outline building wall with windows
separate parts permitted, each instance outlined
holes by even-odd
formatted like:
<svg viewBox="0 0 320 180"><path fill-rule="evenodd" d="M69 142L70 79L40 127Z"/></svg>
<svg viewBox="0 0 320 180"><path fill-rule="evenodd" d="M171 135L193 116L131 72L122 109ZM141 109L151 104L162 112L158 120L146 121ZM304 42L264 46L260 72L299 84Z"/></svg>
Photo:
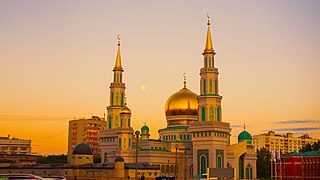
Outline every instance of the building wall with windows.
<svg viewBox="0 0 320 180"><path fill-rule="evenodd" d="M7 137L0 137L0 154L31 154L31 140L27 140L18 138L10 138L9 136Z"/></svg>
<svg viewBox="0 0 320 180"><path fill-rule="evenodd" d="M283 157L283 162L279 162L275 164L275 169L276 169L275 173L276 179L284 179L282 180L289 179L320 179L320 152L314 151L308 151L310 152L299 153L295 152L288 154Z"/></svg>
<svg viewBox="0 0 320 180"><path fill-rule="evenodd" d="M260 148L264 147L270 150L274 150L277 152L281 150L283 154L291 153L292 152L296 152L307 144L312 144L319 141L318 139L312 138L308 135L306 134L302 136L298 137L294 137L293 133L288 133L284 135L281 135L277 134L273 131L269 131L269 132L264 134L258 135L254 135L253 138L253 142L254 150L260 149Z"/></svg>
<svg viewBox="0 0 320 180"><path fill-rule="evenodd" d="M68 142L68 161L70 164L71 160L71 155L73 150L76 145L82 142L89 144L93 152L93 156L99 155L99 139L98 137L99 131L105 129L107 126L107 122L103 119L105 118L100 118L96 116L92 116L92 118L88 119L82 118L84 119L80 119L74 120L69 121Z"/></svg>

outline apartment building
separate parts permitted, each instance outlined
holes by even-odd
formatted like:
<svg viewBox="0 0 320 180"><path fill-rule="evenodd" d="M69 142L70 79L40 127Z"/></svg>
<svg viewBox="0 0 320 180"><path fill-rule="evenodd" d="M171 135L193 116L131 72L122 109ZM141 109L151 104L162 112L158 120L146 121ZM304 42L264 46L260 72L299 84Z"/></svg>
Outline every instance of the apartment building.
<svg viewBox="0 0 320 180"><path fill-rule="evenodd" d="M69 121L68 142L68 162L70 162L71 155L75 146L80 143L84 142L90 146L93 152L93 156L99 155L99 140L98 135L99 131L106 128L107 127L107 123L104 118L101 118L97 116L92 116L91 118L87 119L85 118L73 120Z"/></svg>
<svg viewBox="0 0 320 180"><path fill-rule="evenodd" d="M10 135L6 136L8 137L0 137L0 154L4 155L17 154L31 154L31 140L27 140L18 138L10 138Z"/></svg>
<svg viewBox="0 0 320 180"><path fill-rule="evenodd" d="M312 144L319 141L318 139L312 138L307 134L297 137L292 134L294 133L287 133L284 135L277 134L273 131L272 131L267 132L267 133L259 135L255 135L253 136L253 140L254 150L260 149L260 148L264 147L270 150L274 150L277 152L279 152L281 148L282 153L285 154L298 151L308 143Z"/></svg>

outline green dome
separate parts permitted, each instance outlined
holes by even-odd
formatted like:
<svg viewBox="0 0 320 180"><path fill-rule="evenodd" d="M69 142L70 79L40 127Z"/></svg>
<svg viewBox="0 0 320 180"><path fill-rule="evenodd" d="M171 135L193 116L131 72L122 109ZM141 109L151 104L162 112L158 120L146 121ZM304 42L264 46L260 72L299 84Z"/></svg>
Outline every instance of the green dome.
<svg viewBox="0 0 320 180"><path fill-rule="evenodd" d="M252 141L251 143L252 140L252 137L250 133L244 130L244 131L241 132L238 136L238 142L242 142L242 141L246 140L249 142L247 143L251 145Z"/></svg>
<svg viewBox="0 0 320 180"><path fill-rule="evenodd" d="M141 128L141 131L149 131L149 127L145 125Z"/></svg>

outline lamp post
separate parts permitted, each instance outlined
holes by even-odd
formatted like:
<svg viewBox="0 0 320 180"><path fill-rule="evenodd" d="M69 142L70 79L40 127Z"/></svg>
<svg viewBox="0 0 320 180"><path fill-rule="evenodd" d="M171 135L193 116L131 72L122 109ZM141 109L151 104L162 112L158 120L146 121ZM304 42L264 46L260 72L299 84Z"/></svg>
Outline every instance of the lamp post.
<svg viewBox="0 0 320 180"><path fill-rule="evenodd" d="M135 180L137 180L138 176L137 175L137 169L138 155L138 150L139 146L138 145L140 132L137 130L136 132L135 130L136 142L136 152L135 167Z"/></svg>
<svg viewBox="0 0 320 180"><path fill-rule="evenodd" d="M175 177L177 180L177 169L178 171L177 164L177 151L179 146L177 143L175 146L176 151L175 158Z"/></svg>

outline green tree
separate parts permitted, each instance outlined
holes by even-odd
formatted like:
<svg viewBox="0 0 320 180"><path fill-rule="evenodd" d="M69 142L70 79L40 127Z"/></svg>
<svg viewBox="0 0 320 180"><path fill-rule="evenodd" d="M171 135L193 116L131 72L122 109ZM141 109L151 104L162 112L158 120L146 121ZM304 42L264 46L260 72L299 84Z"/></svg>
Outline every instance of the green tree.
<svg viewBox="0 0 320 180"><path fill-rule="evenodd" d="M300 149L299 152L304 153L302 152L313 151L320 151L320 142L316 142L311 145L309 142L306 146L305 146Z"/></svg>
<svg viewBox="0 0 320 180"><path fill-rule="evenodd" d="M60 155L54 155L42 156L38 156L37 159L37 164L66 164L67 162L67 155L62 154Z"/></svg>
<svg viewBox="0 0 320 180"><path fill-rule="evenodd" d="M257 150L257 175L258 179L270 179L271 177L271 165L270 158L271 160L271 155L268 149L267 149L263 147L263 148Z"/></svg>

